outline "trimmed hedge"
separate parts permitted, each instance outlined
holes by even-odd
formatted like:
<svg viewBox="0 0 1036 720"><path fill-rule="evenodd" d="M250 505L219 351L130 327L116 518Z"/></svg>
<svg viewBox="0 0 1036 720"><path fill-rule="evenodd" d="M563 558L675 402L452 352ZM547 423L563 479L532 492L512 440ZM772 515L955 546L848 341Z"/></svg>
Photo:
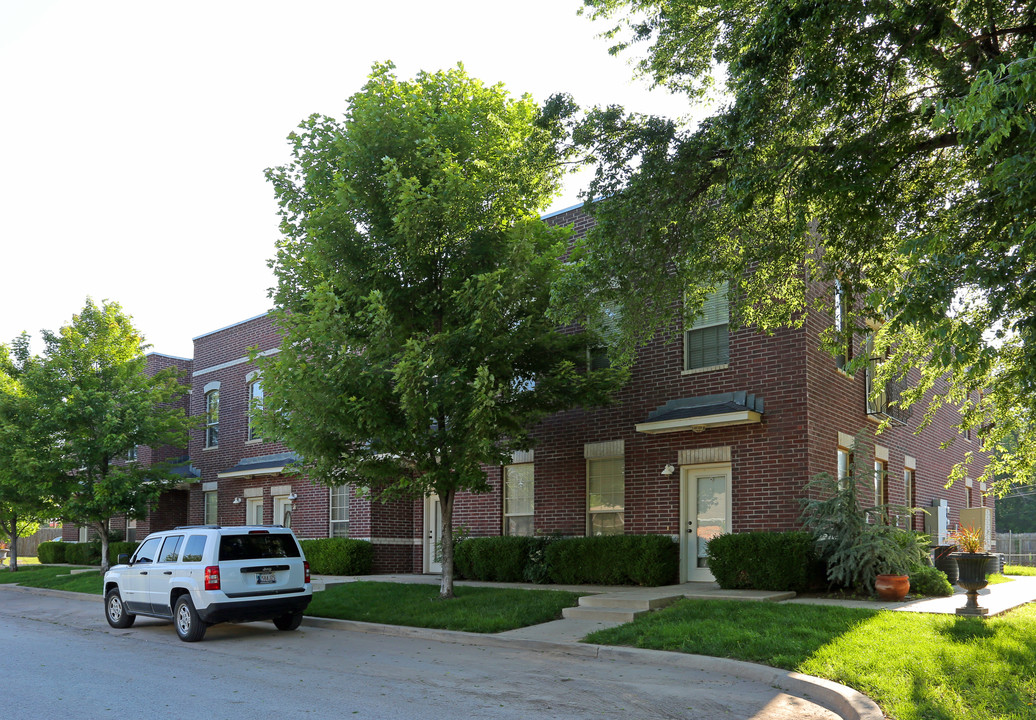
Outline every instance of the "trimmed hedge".
<svg viewBox="0 0 1036 720"><path fill-rule="evenodd" d="M37 557L41 564L56 564L65 563L65 551L68 544L63 542L46 541L39 544L37 552Z"/></svg>
<svg viewBox="0 0 1036 720"><path fill-rule="evenodd" d="M722 589L752 589L782 591L805 591L826 585L824 567L816 552L813 537L809 532L752 532L721 535L709 540L708 551L709 569Z"/></svg>
<svg viewBox="0 0 1036 720"><path fill-rule="evenodd" d="M367 541L345 538L324 538L301 540L300 544L308 562L312 573L326 575L367 575L372 573L373 563L373 545Z"/></svg>
<svg viewBox="0 0 1036 720"><path fill-rule="evenodd" d="M101 565L100 542L96 541L82 543L67 543L65 550L65 562L70 564L81 565Z"/></svg>
<svg viewBox="0 0 1036 720"><path fill-rule="evenodd" d="M474 580L504 582L517 582L530 581L531 554L546 542L542 539L516 536L495 536L490 537L466 538L455 545L454 563L456 572L463 578Z"/></svg>
<svg viewBox="0 0 1036 720"><path fill-rule="evenodd" d="M924 596L937 597L947 597L953 594L953 588L949 582L946 573L936 568L928 566L916 566L910 570L910 592Z"/></svg>
<svg viewBox="0 0 1036 720"><path fill-rule="evenodd" d="M133 555L132 554L140 544L136 542L114 541L116 542L109 542L108 555L110 565L114 565L118 563L118 555L123 554Z"/></svg>
<svg viewBox="0 0 1036 720"><path fill-rule="evenodd" d="M679 546L670 536L656 535L617 535L561 539L549 544L543 554L551 582L559 584L592 584L657 586L677 583L679 573Z"/></svg>

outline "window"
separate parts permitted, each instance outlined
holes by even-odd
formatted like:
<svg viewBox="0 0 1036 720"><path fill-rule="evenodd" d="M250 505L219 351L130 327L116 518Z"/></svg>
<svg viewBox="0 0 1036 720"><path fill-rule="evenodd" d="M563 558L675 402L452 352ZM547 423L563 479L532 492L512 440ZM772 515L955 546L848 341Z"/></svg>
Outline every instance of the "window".
<svg viewBox="0 0 1036 720"><path fill-rule="evenodd" d="M728 286L725 281L714 291L707 295L700 314L684 335L684 370L697 370L727 365L729 361L729 323Z"/></svg>
<svg viewBox="0 0 1036 720"><path fill-rule="evenodd" d="M206 410L205 415L205 448L218 447L219 423L219 389L209 391L205 395Z"/></svg>
<svg viewBox="0 0 1036 720"><path fill-rule="evenodd" d="M845 487L845 482L851 474L853 461L852 451L845 447L839 446L837 452L837 465L838 463L837 474L838 485L841 490Z"/></svg>
<svg viewBox="0 0 1036 720"><path fill-rule="evenodd" d="M587 459L588 489L588 533L593 536L602 535L621 535L624 531L624 458L610 458L608 459Z"/></svg>
<svg viewBox="0 0 1036 720"><path fill-rule="evenodd" d="M191 535L188 538L185 550L184 550L182 562L202 562L206 541L205 535Z"/></svg>
<svg viewBox="0 0 1036 720"><path fill-rule="evenodd" d="M330 537L349 537L349 492L352 486L345 485L330 487Z"/></svg>
<svg viewBox="0 0 1036 720"><path fill-rule="evenodd" d="M78 542L88 542L88 529L85 525L78 528Z"/></svg>
<svg viewBox="0 0 1036 720"><path fill-rule="evenodd" d="M136 542L137 519L128 518L126 522L126 532L125 534L127 542Z"/></svg>
<svg viewBox="0 0 1036 720"><path fill-rule="evenodd" d="M887 461L877 458L874 462L874 506L880 507L876 521L886 521L885 514L886 509L880 506L886 506L888 502L887 467Z"/></svg>
<svg viewBox="0 0 1036 720"><path fill-rule="evenodd" d="M525 463L506 466L504 470L504 504L503 508L504 524L503 531L504 535L521 536L533 536L534 508L534 463Z"/></svg>
<svg viewBox="0 0 1036 720"><path fill-rule="evenodd" d="M602 344L588 348L588 364L590 370L598 370L608 368L612 365L609 353L610 349L617 341L621 316L620 305L614 301L603 303L601 314L602 319L599 334Z"/></svg>
<svg viewBox="0 0 1036 720"><path fill-rule="evenodd" d="M260 440L253 413L261 413L263 406L263 390L260 378L256 378L248 385L249 407L248 434L248 440Z"/></svg>
<svg viewBox="0 0 1036 720"><path fill-rule="evenodd" d="M177 536L170 536L166 537L159 555L159 562L176 562L179 556L179 551L183 538L182 534Z"/></svg>
<svg viewBox="0 0 1036 720"><path fill-rule="evenodd" d="M217 491L204 492L204 514L203 523L210 525L218 524L218 495Z"/></svg>
<svg viewBox="0 0 1036 720"><path fill-rule="evenodd" d="M834 325L836 340L841 351L836 357L836 366L844 371L853 358L853 338L849 330L847 306L847 296L840 280L836 278L835 283L834 308Z"/></svg>
<svg viewBox="0 0 1036 720"><path fill-rule="evenodd" d="M905 503L909 508L913 508L917 506L916 497L915 470L912 468L904 468L904 493ZM914 515L912 512L908 514L907 528L912 529Z"/></svg>
<svg viewBox="0 0 1036 720"><path fill-rule="evenodd" d="M127 462L135 462L138 458L137 447L133 446L127 453L126 460L127 458Z"/></svg>

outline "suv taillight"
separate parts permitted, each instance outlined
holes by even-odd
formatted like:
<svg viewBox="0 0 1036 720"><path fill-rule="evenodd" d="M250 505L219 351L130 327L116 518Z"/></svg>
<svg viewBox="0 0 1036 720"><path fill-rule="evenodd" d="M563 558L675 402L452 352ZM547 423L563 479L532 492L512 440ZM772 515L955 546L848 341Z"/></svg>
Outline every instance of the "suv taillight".
<svg viewBox="0 0 1036 720"><path fill-rule="evenodd" d="M205 568L204 575L204 584L205 590L220 590L221 585L220 580L220 572L218 566L209 566Z"/></svg>
<svg viewBox="0 0 1036 720"><path fill-rule="evenodd" d="M304 561L304 583L311 583L311 576L310 565L308 561Z"/></svg>

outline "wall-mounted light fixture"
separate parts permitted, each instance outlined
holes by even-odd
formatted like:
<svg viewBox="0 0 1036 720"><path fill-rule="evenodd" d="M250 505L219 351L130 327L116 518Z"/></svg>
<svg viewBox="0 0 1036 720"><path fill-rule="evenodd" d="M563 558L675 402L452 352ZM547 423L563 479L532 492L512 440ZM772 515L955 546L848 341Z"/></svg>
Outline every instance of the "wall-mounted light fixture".
<svg viewBox="0 0 1036 720"><path fill-rule="evenodd" d="M288 495L288 500L292 501L296 500L298 496L297 495L296 493L290 493L292 494Z"/></svg>
<svg viewBox="0 0 1036 720"><path fill-rule="evenodd" d="M672 475L675 471L675 467L671 464L666 464L662 470L660 475L667 476Z"/></svg>
<svg viewBox="0 0 1036 720"><path fill-rule="evenodd" d="M242 498L240 497L235 497L232 503L236 505L241 503L242 502Z"/></svg>

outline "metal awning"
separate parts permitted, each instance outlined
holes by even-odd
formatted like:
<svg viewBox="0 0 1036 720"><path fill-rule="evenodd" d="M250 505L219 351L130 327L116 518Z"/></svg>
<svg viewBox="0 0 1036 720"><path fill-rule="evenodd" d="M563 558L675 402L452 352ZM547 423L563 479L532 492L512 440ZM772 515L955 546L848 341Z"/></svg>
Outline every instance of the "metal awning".
<svg viewBox="0 0 1036 720"><path fill-rule="evenodd" d="M286 466L299 460L300 456L294 452L284 452L275 454L243 458L233 467L217 473L217 478L223 479L228 478L243 478L261 475L277 474L282 472Z"/></svg>
<svg viewBox="0 0 1036 720"><path fill-rule="evenodd" d="M743 391L672 400L650 413L646 421L638 423L635 427L638 432L654 434L692 430L699 432L707 428L759 423L763 414L763 398Z"/></svg>

